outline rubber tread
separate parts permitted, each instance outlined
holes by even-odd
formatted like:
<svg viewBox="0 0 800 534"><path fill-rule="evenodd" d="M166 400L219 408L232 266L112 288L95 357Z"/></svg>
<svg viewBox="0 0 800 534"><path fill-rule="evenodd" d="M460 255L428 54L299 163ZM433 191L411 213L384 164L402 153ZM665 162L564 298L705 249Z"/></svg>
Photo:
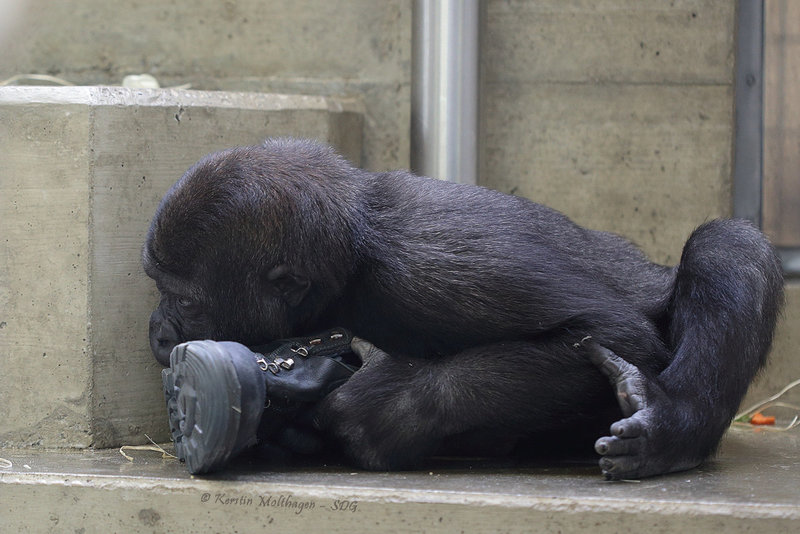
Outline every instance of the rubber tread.
<svg viewBox="0 0 800 534"><path fill-rule="evenodd" d="M170 430L177 456L185 462L190 473L195 474L206 473L227 462L234 451L239 428L242 409L241 402L241 388L234 365L229 356L218 344L210 341L195 341L177 346L170 355L170 367L161 372L167 406Z"/></svg>

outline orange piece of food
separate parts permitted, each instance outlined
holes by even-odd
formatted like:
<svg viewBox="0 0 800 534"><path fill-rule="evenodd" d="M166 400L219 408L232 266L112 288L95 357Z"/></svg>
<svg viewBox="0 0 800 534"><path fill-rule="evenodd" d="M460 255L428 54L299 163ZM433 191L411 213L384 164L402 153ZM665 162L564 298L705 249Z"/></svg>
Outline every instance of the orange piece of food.
<svg viewBox="0 0 800 534"><path fill-rule="evenodd" d="M754 425L774 425L776 420L774 416L765 416L759 412L753 415L750 420L750 423Z"/></svg>

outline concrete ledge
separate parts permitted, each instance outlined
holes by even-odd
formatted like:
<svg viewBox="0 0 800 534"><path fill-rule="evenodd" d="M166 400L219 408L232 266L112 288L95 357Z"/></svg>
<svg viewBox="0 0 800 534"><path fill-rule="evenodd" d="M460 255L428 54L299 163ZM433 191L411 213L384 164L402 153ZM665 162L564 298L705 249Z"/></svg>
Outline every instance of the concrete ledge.
<svg viewBox="0 0 800 534"><path fill-rule="evenodd" d="M0 532L78 531L83 532L253 532L267 528L272 532L591 532L599 534L617 532L759 532L763 534L792 532L800 518L800 489L795 478L800 466L800 433L757 432L738 428L728 433L718 458L697 470L636 482L605 482L594 464L542 468L443 462L425 471L397 473L354 472L340 467L275 468L253 459L239 461L223 474L207 478L191 478L181 463L150 452L131 452L136 461L128 462L115 450L84 452L2 451L2 456L14 462L12 468L0 470Z"/></svg>
<svg viewBox="0 0 800 534"><path fill-rule="evenodd" d="M159 369L149 352L146 333L149 314L157 300L155 288L141 270L139 256L146 228L160 198L190 165L206 153L236 145L256 144L268 136L308 136L334 144L356 163L360 161L362 118L358 101L304 96L170 90L133 90L111 87L0 87L0 214L4 234L0 244L0 396L6 416L0 419L0 447L100 447L142 442L146 433L155 439L167 440Z"/></svg>

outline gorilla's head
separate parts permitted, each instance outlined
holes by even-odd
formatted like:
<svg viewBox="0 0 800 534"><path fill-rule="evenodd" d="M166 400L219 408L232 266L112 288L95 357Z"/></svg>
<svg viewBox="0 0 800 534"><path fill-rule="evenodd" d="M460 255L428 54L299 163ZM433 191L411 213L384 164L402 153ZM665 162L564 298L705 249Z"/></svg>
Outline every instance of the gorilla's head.
<svg viewBox="0 0 800 534"><path fill-rule="evenodd" d="M350 210L357 190L351 178L359 172L328 148L309 141L271 140L260 146L236 148L209 155L193 166L164 196L151 223L142 253L144 270L156 283L162 299L150 318L150 344L157 361L168 366L169 355L176 344L195 339L231 340L252 345L291 335L310 322L340 293L354 267L353 233L357 231L357 215Z"/></svg>

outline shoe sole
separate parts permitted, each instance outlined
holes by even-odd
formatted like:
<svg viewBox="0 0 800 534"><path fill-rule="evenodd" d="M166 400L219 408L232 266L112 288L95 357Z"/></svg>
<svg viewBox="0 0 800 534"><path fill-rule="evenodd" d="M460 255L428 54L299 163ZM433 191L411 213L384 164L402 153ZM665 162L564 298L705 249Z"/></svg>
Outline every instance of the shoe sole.
<svg viewBox="0 0 800 534"><path fill-rule="evenodd" d="M225 463L233 453L239 428L242 410L241 399L241 387L231 357L217 344L210 341L195 341L177 346L170 355L170 368L162 370L162 379L167 407L170 431L177 455L187 466L190 473L195 474L206 473Z"/></svg>

